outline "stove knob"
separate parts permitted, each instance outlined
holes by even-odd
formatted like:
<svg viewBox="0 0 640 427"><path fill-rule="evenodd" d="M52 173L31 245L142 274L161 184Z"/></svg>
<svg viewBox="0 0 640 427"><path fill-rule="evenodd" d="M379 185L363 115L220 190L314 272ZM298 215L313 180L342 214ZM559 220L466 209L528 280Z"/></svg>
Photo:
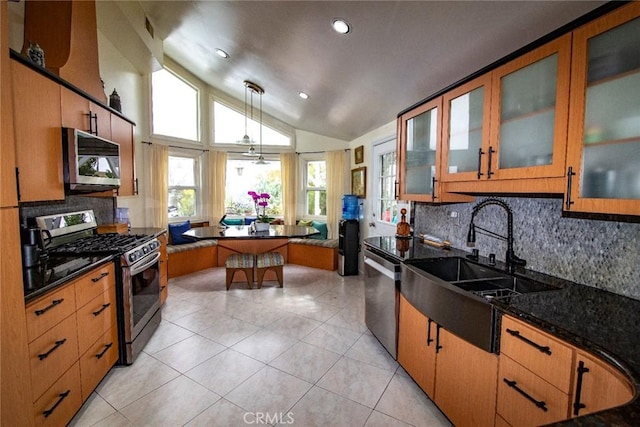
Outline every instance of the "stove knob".
<svg viewBox="0 0 640 427"><path fill-rule="evenodd" d="M143 254L145 254L149 253L150 249L148 246L144 246L142 249Z"/></svg>
<svg viewBox="0 0 640 427"><path fill-rule="evenodd" d="M137 258L136 253L130 253L128 257L129 262L134 262Z"/></svg>

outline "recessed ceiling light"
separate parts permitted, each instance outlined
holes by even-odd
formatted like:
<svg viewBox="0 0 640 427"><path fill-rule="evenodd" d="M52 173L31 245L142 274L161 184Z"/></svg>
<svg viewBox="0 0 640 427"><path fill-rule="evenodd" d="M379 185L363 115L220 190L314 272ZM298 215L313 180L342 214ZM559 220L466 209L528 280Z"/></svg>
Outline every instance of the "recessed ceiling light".
<svg viewBox="0 0 640 427"><path fill-rule="evenodd" d="M349 33L351 29L349 24L344 20L340 18L337 18L333 20L332 26L335 31L341 34L345 34Z"/></svg>
<svg viewBox="0 0 640 427"><path fill-rule="evenodd" d="M218 47L215 51L218 56L225 59L229 58L229 54L223 50L219 48Z"/></svg>
<svg viewBox="0 0 640 427"><path fill-rule="evenodd" d="M307 93L301 91L301 92L298 93L299 97L306 100L307 98L308 100L309 96Z"/></svg>

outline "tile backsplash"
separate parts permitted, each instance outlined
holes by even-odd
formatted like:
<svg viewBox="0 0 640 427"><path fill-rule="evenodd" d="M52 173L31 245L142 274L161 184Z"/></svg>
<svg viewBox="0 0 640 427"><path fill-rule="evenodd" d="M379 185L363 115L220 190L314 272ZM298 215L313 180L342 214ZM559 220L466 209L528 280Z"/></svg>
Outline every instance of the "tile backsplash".
<svg viewBox="0 0 640 427"><path fill-rule="evenodd" d="M527 268L590 286L603 289L640 300L640 269L637 264L640 257L640 224L571 218L562 217L562 199L512 198L499 198L509 205L513 213L514 247L516 255L527 260ZM425 232L451 241L455 247L470 251L466 244L468 229L473 207L484 198L479 196L474 203L470 203L435 206L419 203L415 204L413 221L415 233ZM505 236L507 232L507 216L505 211L497 206L488 206L477 213L474 224ZM505 260L506 242L477 232L475 247L483 257L495 252L497 260ZM452 217L453 212L457 213L457 218Z"/></svg>
<svg viewBox="0 0 640 427"><path fill-rule="evenodd" d="M94 197L74 195L68 195L64 201L37 202L20 204L20 209L21 221L38 216L49 215L68 212L72 212L91 209L95 212L97 225L106 224L110 224L114 222L116 199L109 197Z"/></svg>

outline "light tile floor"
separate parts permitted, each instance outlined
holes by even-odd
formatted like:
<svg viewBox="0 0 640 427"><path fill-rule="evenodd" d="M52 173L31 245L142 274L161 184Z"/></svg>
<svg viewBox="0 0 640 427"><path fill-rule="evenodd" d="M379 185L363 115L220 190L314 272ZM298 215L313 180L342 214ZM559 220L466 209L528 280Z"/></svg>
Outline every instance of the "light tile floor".
<svg viewBox="0 0 640 427"><path fill-rule="evenodd" d="M211 269L170 280L169 297L162 311L163 322L133 366L113 368L71 422L72 426L229 426L256 425L337 426L450 426L449 422L367 329L364 320L364 282L360 276L341 277L337 273L287 264L284 269L284 289L277 287L277 282L265 282L262 289L249 290L245 284L235 282L229 292L225 290L225 268Z"/></svg>

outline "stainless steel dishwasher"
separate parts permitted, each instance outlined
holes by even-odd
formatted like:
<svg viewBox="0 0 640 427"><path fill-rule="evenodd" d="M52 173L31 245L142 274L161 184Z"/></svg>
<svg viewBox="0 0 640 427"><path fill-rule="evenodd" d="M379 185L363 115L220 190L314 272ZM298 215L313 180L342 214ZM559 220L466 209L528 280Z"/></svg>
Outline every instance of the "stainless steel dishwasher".
<svg viewBox="0 0 640 427"><path fill-rule="evenodd" d="M365 322L368 328L393 357L397 359L398 311L400 278L401 274L400 261L395 260L376 251L369 246L365 246L364 257L365 285Z"/></svg>

